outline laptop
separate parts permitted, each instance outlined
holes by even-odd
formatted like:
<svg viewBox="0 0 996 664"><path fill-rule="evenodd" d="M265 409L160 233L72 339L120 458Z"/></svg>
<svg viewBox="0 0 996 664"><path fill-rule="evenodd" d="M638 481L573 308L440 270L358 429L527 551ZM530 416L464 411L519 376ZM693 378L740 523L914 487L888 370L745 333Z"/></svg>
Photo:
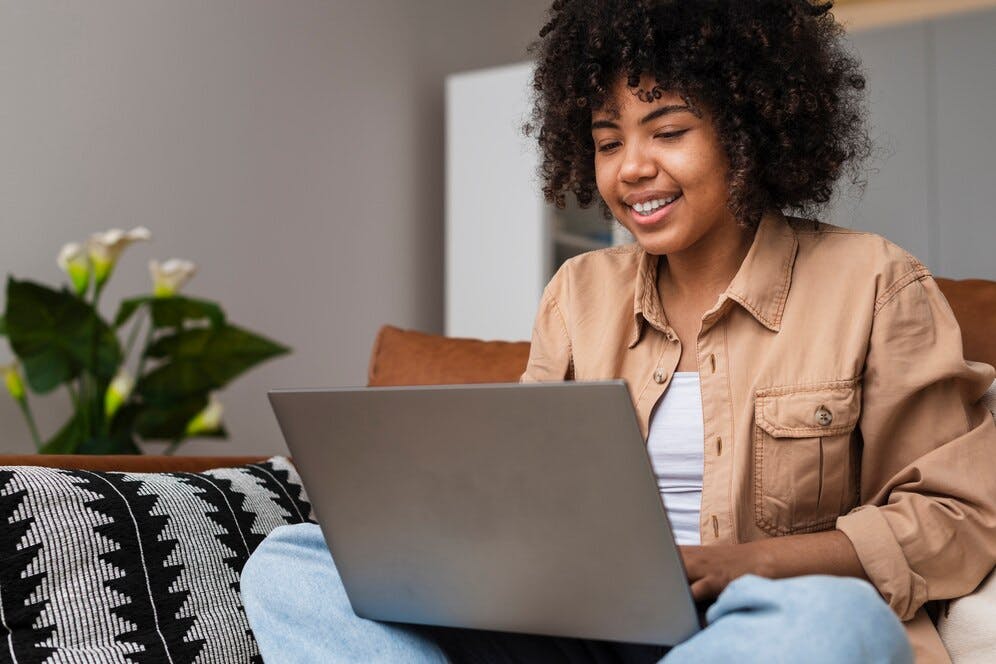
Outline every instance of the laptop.
<svg viewBox="0 0 996 664"><path fill-rule="evenodd" d="M282 390L270 391L268 395L356 615L375 620L673 646L699 631L699 620L625 382L618 381Z"/></svg>

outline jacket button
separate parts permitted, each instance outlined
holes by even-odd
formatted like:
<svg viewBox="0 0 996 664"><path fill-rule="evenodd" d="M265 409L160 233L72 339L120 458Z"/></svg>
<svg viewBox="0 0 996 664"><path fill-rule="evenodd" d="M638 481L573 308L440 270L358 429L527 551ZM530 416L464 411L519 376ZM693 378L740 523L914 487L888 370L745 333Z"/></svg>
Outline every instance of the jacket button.
<svg viewBox="0 0 996 664"><path fill-rule="evenodd" d="M659 384L664 384L666 377L666 373L661 369L657 369L653 375L654 381Z"/></svg>
<svg viewBox="0 0 996 664"><path fill-rule="evenodd" d="M820 406L816 411L816 420L819 425L824 426L828 426L832 423L833 417L832 413L824 406Z"/></svg>

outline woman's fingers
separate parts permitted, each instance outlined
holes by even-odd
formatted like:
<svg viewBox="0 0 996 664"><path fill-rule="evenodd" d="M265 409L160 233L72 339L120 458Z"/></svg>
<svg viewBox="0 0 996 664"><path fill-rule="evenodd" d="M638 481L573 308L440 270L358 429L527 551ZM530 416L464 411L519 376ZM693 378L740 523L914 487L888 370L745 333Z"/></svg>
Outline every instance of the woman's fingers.
<svg viewBox="0 0 996 664"><path fill-rule="evenodd" d="M719 549L715 547L710 552L705 546L681 546L680 550L693 597L697 601L712 601L721 593L728 581L729 576L727 567L729 563L719 554Z"/></svg>
<svg viewBox="0 0 996 664"><path fill-rule="evenodd" d="M711 577L707 576L691 582L691 590L693 598L696 602L706 601L715 599L720 593L722 589L716 577Z"/></svg>
<svg viewBox="0 0 996 664"><path fill-rule="evenodd" d="M704 575L701 568L703 567L701 563L702 554L701 551L702 547L691 545L681 545L679 548L685 570L689 580L691 582Z"/></svg>

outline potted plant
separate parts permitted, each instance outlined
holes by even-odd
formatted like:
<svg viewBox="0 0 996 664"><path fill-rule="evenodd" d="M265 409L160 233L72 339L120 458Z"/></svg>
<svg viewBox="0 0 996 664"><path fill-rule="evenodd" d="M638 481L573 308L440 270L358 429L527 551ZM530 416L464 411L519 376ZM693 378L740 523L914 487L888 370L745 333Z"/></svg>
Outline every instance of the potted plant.
<svg viewBox="0 0 996 664"><path fill-rule="evenodd" d="M216 302L179 295L179 289L195 273L195 265L184 260L150 261L153 293L122 300L112 321L104 320L98 308L101 295L123 250L133 242L150 239L149 230L139 227L126 232L116 229L94 234L85 244L68 243L59 254L58 263L70 279L61 289L8 276L5 309L0 317L0 336L6 336L16 360L2 369L7 390L19 404L39 453L140 454L139 441L155 440L169 442L165 452L170 455L190 436L228 437L221 419L223 409L214 394L248 369L264 361L289 352L288 348L229 322L222 308ZM44 394L63 388L69 396L73 411L63 426L46 440L37 429L28 392Z"/></svg>

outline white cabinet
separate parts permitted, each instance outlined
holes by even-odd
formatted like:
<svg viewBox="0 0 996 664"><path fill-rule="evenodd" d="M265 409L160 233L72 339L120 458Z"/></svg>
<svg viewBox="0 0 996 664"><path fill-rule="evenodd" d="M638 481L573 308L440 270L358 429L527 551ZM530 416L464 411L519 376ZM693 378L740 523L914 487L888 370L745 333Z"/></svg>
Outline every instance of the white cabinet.
<svg viewBox="0 0 996 664"><path fill-rule="evenodd" d="M621 225L603 218L599 208L558 210L544 201L538 175L539 153L535 139L523 133L531 112L532 63L522 64L452 75L446 80L446 138L445 333L449 336L515 340L529 339L541 291L558 266L571 255L630 240Z"/></svg>

